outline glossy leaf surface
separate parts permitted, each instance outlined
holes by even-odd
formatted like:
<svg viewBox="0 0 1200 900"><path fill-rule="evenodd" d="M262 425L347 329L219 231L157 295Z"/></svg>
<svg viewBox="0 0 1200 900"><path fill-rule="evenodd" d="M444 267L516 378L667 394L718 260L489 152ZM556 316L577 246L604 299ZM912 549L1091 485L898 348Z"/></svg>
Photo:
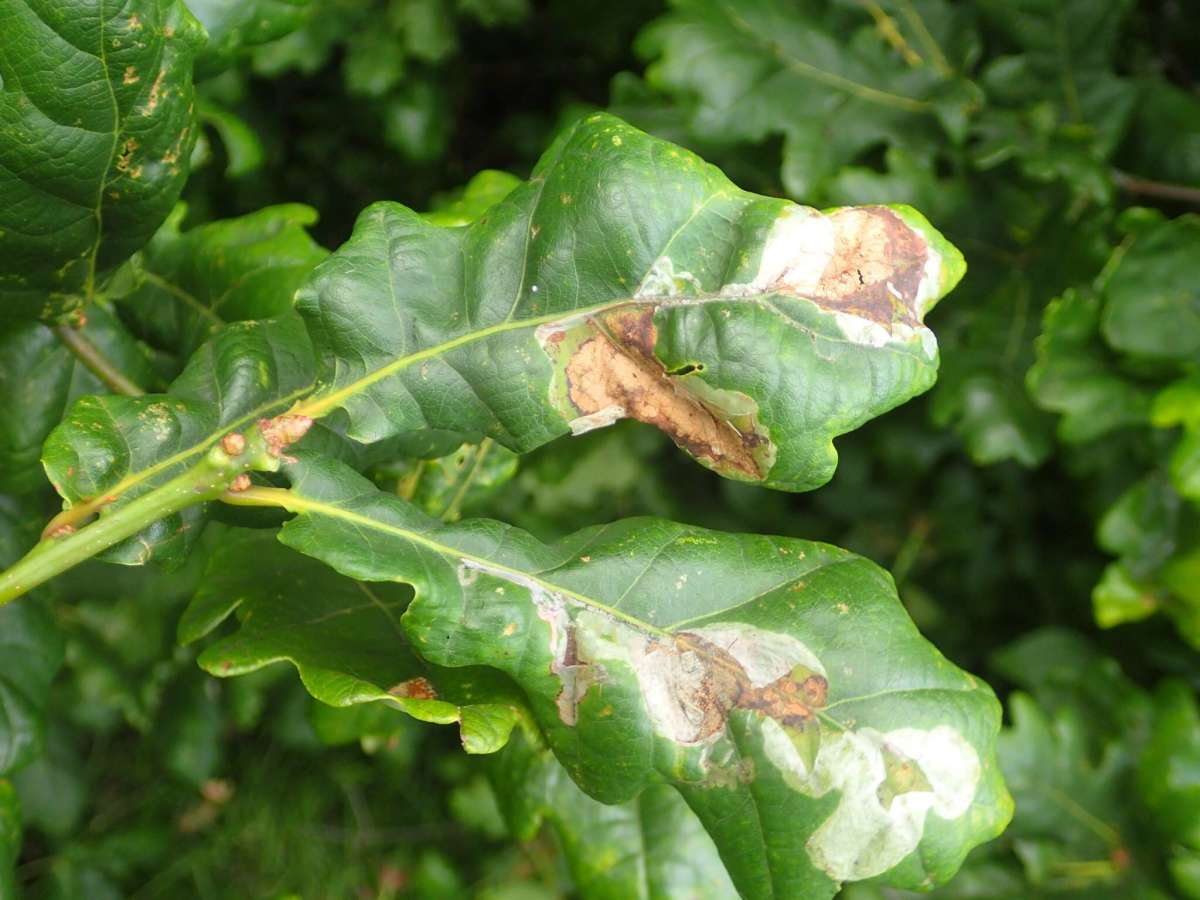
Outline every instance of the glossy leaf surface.
<svg viewBox="0 0 1200 900"><path fill-rule="evenodd" d="M62 637L48 608L43 604L33 602L0 607L0 788L4 785L2 778L27 764L41 751L44 740L45 714L51 682L63 661L64 649ZM0 568L19 558L32 542L28 527L30 523L23 519L16 504L0 494ZM4 876L3 858L0 854L0 886Z"/></svg>
<svg viewBox="0 0 1200 900"><path fill-rule="evenodd" d="M920 318L963 274L962 256L907 206L851 208L824 213L740 191L717 170L685 151L599 113L570 128L544 156L530 179L468 228L436 227L398 204L378 203L361 214L352 239L319 267L297 299L321 358L322 387L303 411L319 415L341 410L349 436L365 443L399 435L424 456L487 436L519 453L569 432L579 433L627 417L655 424L700 461L724 475L787 490L808 490L827 481L837 464L832 439L928 388L936 375L936 342Z"/></svg>
<svg viewBox="0 0 1200 900"><path fill-rule="evenodd" d="M211 75L227 67L240 55L260 45L287 35L305 24L311 13L310 0L188 0L188 7L204 26L208 34L208 41L196 62L198 76Z"/></svg>
<svg viewBox="0 0 1200 900"><path fill-rule="evenodd" d="M381 701L421 720L442 724L459 722L463 744L469 752L488 753L503 747L523 705L519 692L486 670L444 669L429 665L412 652L398 622L412 594L403 585L367 585L342 576L316 561L279 545L271 531L231 530L211 558L204 580L179 624L179 640L186 645L208 634L229 616L236 615L240 628L207 647L198 659L202 668L219 677L239 676L278 661L292 662L310 695L336 708Z"/></svg>
<svg viewBox="0 0 1200 900"><path fill-rule="evenodd" d="M22 322L0 327L0 395L11 401L0 406L0 490L26 492L46 484L40 463L43 441L80 396L107 393L110 389L46 326L35 322ZM158 378L146 351L107 308L97 304L89 308L86 325L78 332L133 384L152 389Z"/></svg>
<svg viewBox="0 0 1200 900"><path fill-rule="evenodd" d="M180 0L132 0L115 6L102 0L4 0L0 5L0 128L6 137L0 144L0 245L0 318L48 317L92 297L100 279L141 247L166 217L182 189L195 136L192 85L192 58L204 42L204 31Z"/></svg>
<svg viewBox="0 0 1200 900"><path fill-rule="evenodd" d="M1120 351L1166 361L1194 362L1200 354L1200 262L1200 216L1189 215L1168 221L1161 221L1141 230L1133 236L1130 245L1114 258L1115 263L1103 286L1106 301L1101 328L1109 344Z"/></svg>
<svg viewBox="0 0 1200 900"><path fill-rule="evenodd" d="M292 314L280 318L230 326L203 346L165 393L135 398L112 396L87 396L78 401L46 441L43 460L48 477L65 500L64 508L105 514L160 485L196 463L227 432L249 426L262 417L280 412L310 388L313 376L311 352L301 322ZM167 563L179 563L196 538L207 514L201 504L159 521L106 552L102 559L138 566L154 556Z"/></svg>
<svg viewBox="0 0 1200 900"><path fill-rule="evenodd" d="M179 226L185 210L179 206L137 258L129 274L132 283L118 300L123 312L132 319L144 339L185 358L226 323L270 318L291 310L294 291L317 263L327 255L304 230L316 221L316 211L298 203L264 208L246 216L215 221L182 232Z"/></svg>
<svg viewBox="0 0 1200 900"><path fill-rule="evenodd" d="M775 0L675 0L672 12L640 35L638 50L653 61L647 74L650 84L691 99L691 128L702 137L720 142L736 139L757 142L772 134L783 134L783 180L790 194L805 198L819 193L833 173L872 147L895 144L927 153L936 142L938 113L961 123L975 98L971 87L956 76L958 17L942 3L933 6L938 16L915 30L901 15L889 20L892 32L874 26L870 16L817 3L792 4ZM873 5L875 19L886 18L884 3ZM893 34L904 46L901 54L888 45Z"/></svg>
<svg viewBox="0 0 1200 900"><path fill-rule="evenodd" d="M898 603L889 577L866 560L829 546L794 540L717 533L657 520L630 520L581 532L550 546L500 522L474 520L446 527L338 464L308 458L290 469L294 488L265 494L300 515L283 528L281 540L358 580L410 582L417 593L401 622L415 650L435 665L492 667L517 680L558 759L586 792L606 803L626 802L660 779L675 785L709 831L741 892L753 896L832 897L838 883L883 874L900 885L917 886L949 878L971 846L999 832L1011 810L990 750L998 724L998 707L988 687L954 667L922 640Z"/></svg>

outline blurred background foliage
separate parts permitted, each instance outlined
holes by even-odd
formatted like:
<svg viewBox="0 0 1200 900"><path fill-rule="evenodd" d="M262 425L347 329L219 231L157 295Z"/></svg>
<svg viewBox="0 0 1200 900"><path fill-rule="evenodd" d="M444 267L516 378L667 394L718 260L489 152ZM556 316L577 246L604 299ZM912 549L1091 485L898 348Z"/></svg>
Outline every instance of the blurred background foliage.
<svg viewBox="0 0 1200 900"><path fill-rule="evenodd" d="M231 240L246 274L267 266L298 282L371 200L395 199L450 223L467 222L511 188L561 126L598 107L700 152L744 187L817 206L904 201L921 209L968 257L968 277L930 319L942 349L942 376L932 393L839 440L840 467L831 485L809 495L783 495L724 480L691 463L657 432L625 423L517 459L496 446L466 447L445 460L384 459L374 477L438 515L490 514L549 538L592 523L645 512L722 529L795 535L844 545L890 568L916 624L952 660L989 678L1007 704L1001 759L1018 807L1007 835L975 852L942 898L1200 897L1200 217L1200 20L1187 0L694 0L585 3L553 0L190 0L211 38L197 71L203 132L181 208L134 263L183 284L209 285ZM605 895L603 881L580 879L587 860L570 817L550 815L539 833L537 804L506 791L503 766L459 753L453 729L425 727L377 704L338 709L313 700L285 664L222 680L196 666L204 644L177 646L175 628L228 525L211 526L181 569L148 575L93 563L61 579L42 600L0 610L0 796L0 891L33 898L300 897L540 898ZM148 280L88 318L91 337L153 384L167 382L208 333ZM53 501L35 465L45 430L29 410L2 410L0 563L32 542ZM67 402L98 387L90 375L14 329L0 337L6 367L61 368L41 417L53 425ZM271 315L270 300L224 270L227 320ZM844 892L854 900L900 896L865 883Z"/></svg>

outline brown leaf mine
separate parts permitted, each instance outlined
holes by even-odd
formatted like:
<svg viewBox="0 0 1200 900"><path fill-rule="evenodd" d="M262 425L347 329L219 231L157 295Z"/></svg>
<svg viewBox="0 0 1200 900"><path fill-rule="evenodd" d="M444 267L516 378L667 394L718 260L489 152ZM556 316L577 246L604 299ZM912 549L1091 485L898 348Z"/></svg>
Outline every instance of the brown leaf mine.
<svg viewBox="0 0 1200 900"><path fill-rule="evenodd" d="M917 302L928 255L928 248L924 240L892 211L882 206L839 210L828 217L834 230L834 249L817 284L809 296L827 308L843 311L890 327L894 322L916 327L921 322Z"/></svg>
<svg viewBox="0 0 1200 900"><path fill-rule="evenodd" d="M815 722L815 713L826 703L827 683L820 663L802 643L790 637L737 623L698 628L669 637L643 635L589 613L581 613L575 626L575 662L595 665L618 659L628 665L635 674L656 732L682 745L709 745L723 736L729 715L736 709L751 711L791 729L804 730ZM577 703L586 691L586 682L573 696Z"/></svg>
<svg viewBox="0 0 1200 900"><path fill-rule="evenodd" d="M629 308L539 330L538 339L556 364L555 401L577 435L627 417L655 426L672 438L678 446L723 474L747 480L763 480L773 460L773 450L763 428L757 425L753 411L755 404L748 396L708 388L698 376L671 376L653 353L657 337L653 318L656 307L631 303Z"/></svg>

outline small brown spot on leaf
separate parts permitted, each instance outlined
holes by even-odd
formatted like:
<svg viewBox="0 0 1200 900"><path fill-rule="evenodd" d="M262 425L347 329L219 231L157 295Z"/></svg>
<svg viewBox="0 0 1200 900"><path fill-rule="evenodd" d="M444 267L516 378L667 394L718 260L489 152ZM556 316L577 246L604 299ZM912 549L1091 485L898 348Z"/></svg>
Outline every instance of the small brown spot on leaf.
<svg viewBox="0 0 1200 900"><path fill-rule="evenodd" d="M127 86L137 83L140 79L134 66L130 65L124 71L122 79L122 83Z"/></svg>
<svg viewBox="0 0 1200 900"><path fill-rule="evenodd" d="M419 676L393 686L388 692L391 696L423 700L430 700L437 699L437 693L433 686L426 678Z"/></svg>

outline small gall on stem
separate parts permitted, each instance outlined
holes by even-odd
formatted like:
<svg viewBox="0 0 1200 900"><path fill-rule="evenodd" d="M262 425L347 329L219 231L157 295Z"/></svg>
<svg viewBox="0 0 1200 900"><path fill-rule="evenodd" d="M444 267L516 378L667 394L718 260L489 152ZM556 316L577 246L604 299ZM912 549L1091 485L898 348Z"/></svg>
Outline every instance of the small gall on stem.
<svg viewBox="0 0 1200 900"><path fill-rule="evenodd" d="M246 447L246 439L242 434L235 432L231 432L223 437L221 443L222 447L227 454L232 457L240 456L244 451Z"/></svg>
<svg viewBox="0 0 1200 900"><path fill-rule="evenodd" d="M275 458L281 457L284 449L302 438L311 428L313 421L311 417L303 415L283 415L268 419L261 419L258 423L258 428L265 442L268 453Z"/></svg>
<svg viewBox="0 0 1200 900"><path fill-rule="evenodd" d="M241 473L230 484L228 491L232 493L238 493L246 490L251 487L252 482L248 473Z"/></svg>

